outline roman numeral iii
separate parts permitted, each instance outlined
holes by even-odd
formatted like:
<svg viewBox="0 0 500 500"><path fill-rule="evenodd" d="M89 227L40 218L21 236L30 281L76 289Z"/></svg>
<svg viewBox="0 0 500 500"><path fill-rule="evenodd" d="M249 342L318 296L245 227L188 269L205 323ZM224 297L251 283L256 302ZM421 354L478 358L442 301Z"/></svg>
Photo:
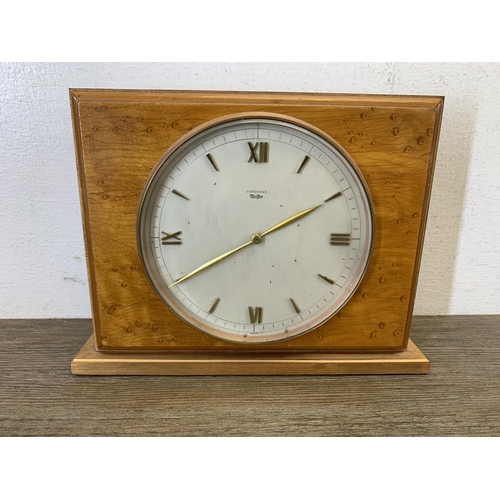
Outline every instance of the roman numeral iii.
<svg viewBox="0 0 500 500"><path fill-rule="evenodd" d="M257 163L267 163L269 160L269 143L265 142L258 142L254 144L248 141L248 145L251 153L248 162L252 162L253 161Z"/></svg>
<svg viewBox="0 0 500 500"><path fill-rule="evenodd" d="M333 245L349 245L350 243L350 234L346 233L331 233L330 240L330 244Z"/></svg>

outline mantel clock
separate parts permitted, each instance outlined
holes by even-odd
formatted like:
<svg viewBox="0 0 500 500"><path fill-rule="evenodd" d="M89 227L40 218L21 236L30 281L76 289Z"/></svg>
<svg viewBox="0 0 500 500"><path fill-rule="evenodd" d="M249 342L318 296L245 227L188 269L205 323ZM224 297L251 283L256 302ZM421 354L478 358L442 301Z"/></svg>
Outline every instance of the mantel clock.
<svg viewBox="0 0 500 500"><path fill-rule="evenodd" d="M282 374L427 373L430 363L409 338L411 321L443 105L443 97L316 94L96 90L70 90L93 316L94 333L71 364L74 374Z"/></svg>

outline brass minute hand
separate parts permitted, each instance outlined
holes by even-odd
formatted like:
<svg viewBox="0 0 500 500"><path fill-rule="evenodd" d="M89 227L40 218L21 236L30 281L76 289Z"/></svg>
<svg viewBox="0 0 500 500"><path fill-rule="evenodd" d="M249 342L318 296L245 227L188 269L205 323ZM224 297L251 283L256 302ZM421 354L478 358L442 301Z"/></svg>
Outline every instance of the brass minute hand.
<svg viewBox="0 0 500 500"><path fill-rule="evenodd" d="M252 235L252 239L244 244L211 260L207 262L193 271L177 280L167 287L169 288L195 275L217 263L252 244L259 244L264 236L285 226L301 218L323 205L321 204L301 212L290 217L262 233Z"/></svg>
<svg viewBox="0 0 500 500"><path fill-rule="evenodd" d="M323 205L321 204L309 209L308 209L293 216L283 221L264 232L259 235L262 237L295 221L301 218Z"/></svg>

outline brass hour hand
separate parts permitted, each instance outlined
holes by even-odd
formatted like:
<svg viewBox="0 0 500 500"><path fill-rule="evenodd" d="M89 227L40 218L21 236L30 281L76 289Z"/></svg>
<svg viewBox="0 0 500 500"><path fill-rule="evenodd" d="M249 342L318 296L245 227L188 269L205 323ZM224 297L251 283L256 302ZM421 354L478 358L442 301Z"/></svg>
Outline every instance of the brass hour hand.
<svg viewBox="0 0 500 500"><path fill-rule="evenodd" d="M263 237L271 233L292 223L310 213L323 205L321 204L296 214L277 224L271 228L260 234L253 234L251 240L238 247L215 258L207 262L191 272L175 281L167 287L169 288L180 283L185 280L201 272L206 269L230 256L248 246L252 244L259 244Z"/></svg>
<svg viewBox="0 0 500 500"><path fill-rule="evenodd" d="M195 275L217 263L226 258L241 250L250 244L254 243L253 239L246 243L209 261L188 274L180 278L167 287L169 288L180 283L185 280Z"/></svg>

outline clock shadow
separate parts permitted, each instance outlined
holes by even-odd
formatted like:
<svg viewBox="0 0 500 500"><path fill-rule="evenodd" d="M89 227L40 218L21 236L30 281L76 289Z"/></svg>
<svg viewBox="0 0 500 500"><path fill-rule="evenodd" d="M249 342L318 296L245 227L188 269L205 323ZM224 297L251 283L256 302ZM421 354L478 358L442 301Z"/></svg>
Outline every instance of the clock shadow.
<svg viewBox="0 0 500 500"><path fill-rule="evenodd" d="M475 98L467 98L463 100L445 100L444 108L429 209L416 296L414 315L446 315L452 313L452 298L458 261L460 236L464 214L468 173L472 156L472 147L476 131L477 103Z"/></svg>

